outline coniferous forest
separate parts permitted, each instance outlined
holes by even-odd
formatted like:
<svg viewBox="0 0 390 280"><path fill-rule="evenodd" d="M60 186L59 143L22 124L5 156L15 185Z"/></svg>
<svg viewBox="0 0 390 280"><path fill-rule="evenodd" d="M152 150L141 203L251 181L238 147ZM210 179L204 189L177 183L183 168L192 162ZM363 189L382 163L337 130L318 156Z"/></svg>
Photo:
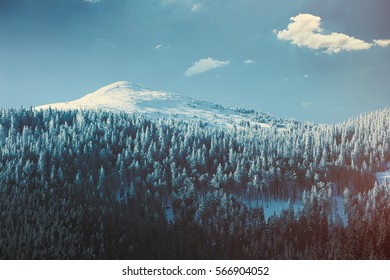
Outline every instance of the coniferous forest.
<svg viewBox="0 0 390 280"><path fill-rule="evenodd" d="M139 115L77 110L68 111L21 109L0 109L0 259L390 259L390 185L376 180L375 173L385 171L390 160L390 108L374 112L339 124L329 125L269 118L270 128L264 128L245 124L241 127L221 129L200 122L169 119L151 120ZM288 206L266 218L262 204L279 200L289 201ZM296 201L302 202L300 207L294 206Z"/></svg>

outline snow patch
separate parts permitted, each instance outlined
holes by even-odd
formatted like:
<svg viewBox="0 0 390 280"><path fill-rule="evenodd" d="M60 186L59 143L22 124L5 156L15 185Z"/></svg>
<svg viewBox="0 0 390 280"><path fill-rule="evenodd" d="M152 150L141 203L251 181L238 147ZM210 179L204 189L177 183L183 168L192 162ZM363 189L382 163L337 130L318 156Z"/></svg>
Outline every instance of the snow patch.
<svg viewBox="0 0 390 280"><path fill-rule="evenodd" d="M289 202L290 201L281 199L279 200L275 199L267 200L262 200L253 199L249 200L243 200L244 205L251 209L258 208L262 207L264 212L264 216L266 220L272 216L274 215L278 215L279 216L282 212L283 210L287 210L289 206ZM303 206L302 200L292 200L292 204L294 209L295 214L296 213L300 210L302 210Z"/></svg>
<svg viewBox="0 0 390 280"><path fill-rule="evenodd" d="M390 162L388 162L386 166L387 166L387 170L383 172L377 172L376 175L376 179L379 185L390 185Z"/></svg>
<svg viewBox="0 0 390 280"><path fill-rule="evenodd" d="M168 206L166 207L165 208L165 217L167 221L168 224L170 225L174 224L175 219L174 216L173 210L172 207Z"/></svg>

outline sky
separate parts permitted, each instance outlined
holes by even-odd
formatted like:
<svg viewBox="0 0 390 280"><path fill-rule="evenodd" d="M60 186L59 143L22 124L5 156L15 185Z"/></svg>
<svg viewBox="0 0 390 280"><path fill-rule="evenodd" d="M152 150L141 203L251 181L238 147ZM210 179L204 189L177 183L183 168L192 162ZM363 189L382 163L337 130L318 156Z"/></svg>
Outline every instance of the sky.
<svg viewBox="0 0 390 280"><path fill-rule="evenodd" d="M327 123L340 122L367 112L390 106L390 0L247 0L243 1L229 0L0 0L0 107L26 108L44 104L74 100L113 82L124 80L150 88L198 98L231 107L249 108L273 114L278 117Z"/></svg>

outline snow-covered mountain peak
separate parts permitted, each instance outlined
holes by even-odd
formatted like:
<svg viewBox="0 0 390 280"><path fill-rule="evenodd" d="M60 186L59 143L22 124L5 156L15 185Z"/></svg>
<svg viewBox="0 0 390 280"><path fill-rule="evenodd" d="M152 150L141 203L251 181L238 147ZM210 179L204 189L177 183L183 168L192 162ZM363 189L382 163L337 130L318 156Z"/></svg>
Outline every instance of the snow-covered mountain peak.
<svg viewBox="0 0 390 280"><path fill-rule="evenodd" d="M150 118L156 119L161 118L172 118L186 120L197 120L220 127L227 127L235 125L240 126L250 124L255 124L265 127L269 127L268 123L260 118L252 111L248 113L234 109L226 108L216 104L170 93L150 89L124 81L119 81L103 87L77 100L68 102L49 104L36 107L36 109L46 109L50 108L62 110L78 109L101 110L118 112L137 113L143 114Z"/></svg>
<svg viewBox="0 0 390 280"><path fill-rule="evenodd" d="M106 95L115 94L119 92L124 91L131 90L131 84L125 81L119 81L114 83L113 83L103 87L92 93L89 95L101 96Z"/></svg>
<svg viewBox="0 0 390 280"><path fill-rule="evenodd" d="M103 87L94 92L89 94L85 96L91 99L105 98L121 98L126 97L134 99L135 102L137 98L138 99L144 100L161 99L166 99L170 94L159 91L152 90L144 87L140 85L134 84L124 81L119 81Z"/></svg>
<svg viewBox="0 0 390 280"><path fill-rule="evenodd" d="M123 88L127 88L132 86L131 85L129 82L125 81L118 81L103 87L97 90L95 93L109 93L116 90Z"/></svg>

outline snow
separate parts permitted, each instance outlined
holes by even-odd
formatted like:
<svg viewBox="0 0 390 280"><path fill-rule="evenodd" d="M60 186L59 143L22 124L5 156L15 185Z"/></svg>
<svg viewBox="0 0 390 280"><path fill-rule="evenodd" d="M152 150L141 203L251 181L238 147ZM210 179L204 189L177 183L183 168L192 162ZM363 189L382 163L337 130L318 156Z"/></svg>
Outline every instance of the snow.
<svg viewBox="0 0 390 280"><path fill-rule="evenodd" d="M174 214L172 208L173 207L168 206L166 207L165 208L165 217L167 221L167 223L171 225L172 223L173 225L175 220L174 218Z"/></svg>
<svg viewBox="0 0 390 280"><path fill-rule="evenodd" d="M267 201L261 200L253 199L249 201L247 200L243 200L243 203L250 209L262 207L264 211L264 216L266 220L275 214L279 217L283 210L288 210L289 206L289 200L284 199L272 199ZM335 221L338 215L341 219L343 225L347 225L348 221L347 217L344 210L344 198L341 196L334 196L334 202L337 203L337 216L334 208L332 214L332 220ZM291 200L295 213L297 213L303 209L303 202L299 198L295 200Z"/></svg>
<svg viewBox="0 0 390 280"><path fill-rule="evenodd" d="M288 200L272 200L268 202L263 204L264 213L265 219L267 219L273 215L275 214L279 215L283 210L287 210L289 205L289 204ZM301 200L297 200L292 202L295 214L299 210L303 208L303 204Z"/></svg>
<svg viewBox="0 0 390 280"><path fill-rule="evenodd" d="M243 202L247 207L252 209L262 207L264 212L264 216L266 220L270 217L275 214L280 215L283 210L287 210L289 206L289 201L287 200L280 200L272 199L267 201L261 200L253 199L249 201L248 200L244 200ZM292 200L292 204L295 212L302 210L303 206L302 200Z"/></svg>
<svg viewBox="0 0 390 280"><path fill-rule="evenodd" d="M378 184L382 185L389 184L390 184L390 171L386 171L384 172L380 172L376 173L376 177Z"/></svg>
<svg viewBox="0 0 390 280"><path fill-rule="evenodd" d="M217 127L228 127L239 126L243 122L262 127L270 127L269 124L262 123L255 121L251 115L239 112L235 109L223 107L209 102L165 92L153 90L136 85L123 81L119 81L104 87L77 100L67 102L50 104L35 107L35 109L47 109L50 107L54 109L64 110L77 109L86 109L133 113L139 113L144 114L153 119L166 118L172 118L186 120L196 120L211 124Z"/></svg>
<svg viewBox="0 0 390 280"><path fill-rule="evenodd" d="M175 216L173 210L171 197L169 196L167 196L163 207L164 207L164 211L166 222L167 220L168 225L173 225L175 222Z"/></svg>
<svg viewBox="0 0 390 280"><path fill-rule="evenodd" d="M383 172L377 172L376 175L376 179L379 185L383 185L390 184L390 162L388 162L386 166L387 166L387 170Z"/></svg>
<svg viewBox="0 0 390 280"><path fill-rule="evenodd" d="M333 221L336 221L336 216L340 217L341 221L345 227L348 223L348 218L345 212L344 204L345 205L344 197L339 195L335 195L337 196L334 196L334 203L337 203L337 213L333 207L332 217Z"/></svg>

